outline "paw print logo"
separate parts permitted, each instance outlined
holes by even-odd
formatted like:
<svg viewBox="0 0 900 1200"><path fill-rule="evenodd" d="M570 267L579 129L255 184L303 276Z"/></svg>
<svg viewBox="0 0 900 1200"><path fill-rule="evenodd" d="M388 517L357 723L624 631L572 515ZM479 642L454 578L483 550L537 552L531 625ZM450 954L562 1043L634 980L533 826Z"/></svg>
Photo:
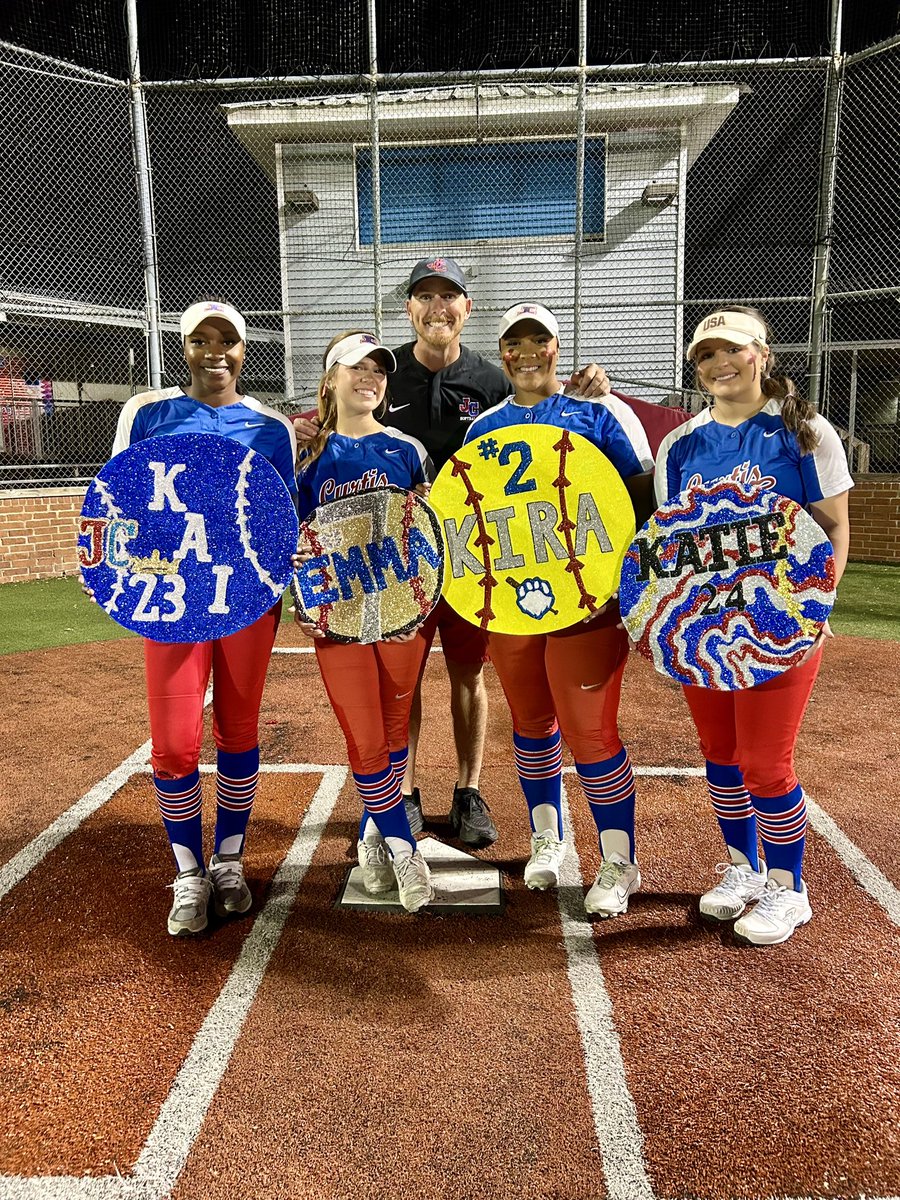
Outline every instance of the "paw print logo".
<svg viewBox="0 0 900 1200"><path fill-rule="evenodd" d="M497 441L492 438L486 438L479 442L477 448L483 459L487 461L498 455L499 449Z"/></svg>
<svg viewBox="0 0 900 1200"><path fill-rule="evenodd" d="M516 587L516 602L521 611L539 621L548 612L556 613L554 606L555 598L550 583L546 580L538 578L532 578L524 581Z"/></svg>

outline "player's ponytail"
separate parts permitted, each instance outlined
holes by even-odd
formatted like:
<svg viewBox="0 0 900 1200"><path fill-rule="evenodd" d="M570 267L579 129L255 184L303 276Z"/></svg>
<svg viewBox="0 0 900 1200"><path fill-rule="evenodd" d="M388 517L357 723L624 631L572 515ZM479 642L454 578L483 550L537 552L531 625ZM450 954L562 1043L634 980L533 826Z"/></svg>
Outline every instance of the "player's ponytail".
<svg viewBox="0 0 900 1200"><path fill-rule="evenodd" d="M816 408L809 400L799 394L793 380L781 371L776 370L776 357L770 349L768 359L762 370L761 391L767 399L774 398L781 401L781 416L786 428L796 435L802 454L811 453L818 446L819 439L812 425L812 421L816 414ZM752 316L766 328L767 343L771 346L771 330L762 313L754 307L733 305L721 310L739 312Z"/></svg>
<svg viewBox="0 0 900 1200"><path fill-rule="evenodd" d="M336 365L322 373L317 390L317 407L319 426L316 436L305 445L298 469L303 472L322 454L329 436L337 429L337 406L333 388L333 382L336 371ZM335 335L331 340L323 353L322 361L324 369L330 350L340 341L355 334L365 334L368 330L348 330ZM380 411L376 410L376 418L383 413L383 405Z"/></svg>

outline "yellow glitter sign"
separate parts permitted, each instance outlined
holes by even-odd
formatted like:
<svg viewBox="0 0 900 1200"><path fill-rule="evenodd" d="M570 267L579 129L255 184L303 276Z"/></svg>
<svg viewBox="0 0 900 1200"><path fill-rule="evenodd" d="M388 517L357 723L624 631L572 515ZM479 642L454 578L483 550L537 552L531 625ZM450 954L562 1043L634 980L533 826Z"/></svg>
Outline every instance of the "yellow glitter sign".
<svg viewBox="0 0 900 1200"><path fill-rule="evenodd" d="M617 589L623 557L636 531L630 495L614 466L591 442L577 434L548 425L516 425L492 431L462 447L442 468L428 498L440 518L445 544L445 598L465 619L489 631L518 634L550 632L571 626L602 606Z"/></svg>

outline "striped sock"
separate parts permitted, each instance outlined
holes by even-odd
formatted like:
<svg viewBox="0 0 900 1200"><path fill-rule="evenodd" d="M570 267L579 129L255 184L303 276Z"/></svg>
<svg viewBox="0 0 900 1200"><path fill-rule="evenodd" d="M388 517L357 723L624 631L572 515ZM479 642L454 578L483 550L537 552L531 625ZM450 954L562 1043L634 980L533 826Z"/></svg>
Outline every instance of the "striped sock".
<svg viewBox="0 0 900 1200"><path fill-rule="evenodd" d="M396 838L404 840L410 844L414 853L416 842L410 828L401 792L401 777L396 775L390 764L381 771L366 775L353 772L354 781L365 810L365 819L371 817L383 838Z"/></svg>
<svg viewBox="0 0 900 1200"><path fill-rule="evenodd" d="M711 802L727 847L733 849L743 855L754 871L760 871L757 840L757 824L752 802L745 786L740 769L734 765L722 765L706 760L707 785Z"/></svg>
<svg viewBox="0 0 900 1200"><path fill-rule="evenodd" d="M558 729L545 738L528 738L513 732L515 762L521 786L528 806L532 832L541 832L546 826L542 821L540 831L535 827L534 811L541 806L549 806L555 810L558 835L562 840L561 783L561 736Z"/></svg>
<svg viewBox="0 0 900 1200"><path fill-rule="evenodd" d="M157 802L168 838L178 865L179 872L196 868L205 871L202 842L202 823L201 818L202 800L199 771L195 770L185 777L178 779L163 779L154 773L153 778Z"/></svg>
<svg viewBox="0 0 900 1200"><path fill-rule="evenodd" d="M628 860L634 862L635 788L633 772L627 749L623 747L615 756L597 763L589 764L576 763L576 770L598 832L602 852L606 855L603 836L607 831L620 830L626 832L628 839Z"/></svg>
<svg viewBox="0 0 900 1200"><path fill-rule="evenodd" d="M217 808L214 846L216 854L242 854L246 831L257 789L259 770L259 746L237 754L218 750L217 755L216 792Z"/></svg>
<svg viewBox="0 0 900 1200"><path fill-rule="evenodd" d="M805 833L807 825L807 812L804 793L799 783L790 792L782 796L766 798L751 796L769 871L780 870L792 875L794 890L799 890L802 876L802 864L805 847Z"/></svg>
<svg viewBox="0 0 900 1200"><path fill-rule="evenodd" d="M389 751L389 758L393 774L402 791L402 782L406 771L408 759L408 746L401 749ZM369 829L369 823L371 819L368 812L364 809L360 823L358 836L360 840L364 839Z"/></svg>

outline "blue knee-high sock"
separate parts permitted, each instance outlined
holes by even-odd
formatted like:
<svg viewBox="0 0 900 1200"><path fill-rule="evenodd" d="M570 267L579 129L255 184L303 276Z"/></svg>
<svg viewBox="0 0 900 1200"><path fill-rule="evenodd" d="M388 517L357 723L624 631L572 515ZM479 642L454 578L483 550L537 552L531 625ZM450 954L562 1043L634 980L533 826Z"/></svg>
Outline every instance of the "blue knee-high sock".
<svg viewBox="0 0 900 1200"><path fill-rule="evenodd" d="M515 761L521 787L528 805L532 832L540 832L535 827L533 813L538 806L548 805L554 808L556 813L558 838L562 839L561 785L561 733L557 730L545 738L528 738L514 732L513 736Z"/></svg>
<svg viewBox="0 0 900 1200"><path fill-rule="evenodd" d="M805 847L805 833L807 825L807 813L805 797L799 782L792 791L779 797L764 798L753 795L752 800L769 870L777 869L791 873L794 890L799 890L802 876L802 864Z"/></svg>
<svg viewBox="0 0 900 1200"><path fill-rule="evenodd" d="M408 746L401 749L389 751L389 761L395 779L402 792L402 782L406 771L408 759ZM359 828L359 838L364 839L368 822L370 818L368 812L364 809Z"/></svg>
<svg viewBox="0 0 900 1200"><path fill-rule="evenodd" d="M195 770L188 775L179 779L162 779L155 772L153 778L157 801L167 835L178 865L179 872L200 867L201 873L205 873L202 839L202 825L201 816L202 800L199 771Z"/></svg>
<svg viewBox="0 0 900 1200"><path fill-rule="evenodd" d="M742 774L738 766L719 764L706 760L706 777L709 794L726 846L734 849L744 856L754 871L759 871L759 864L757 840L757 824L751 800L744 783Z"/></svg>
<svg viewBox="0 0 900 1200"><path fill-rule="evenodd" d="M366 820L371 817L383 838L398 838L407 841L415 852L416 842L410 828L401 792L400 782L390 765L381 771L366 775L353 772L354 781L365 810L361 831L365 828Z"/></svg>
<svg viewBox="0 0 900 1200"><path fill-rule="evenodd" d="M243 752L231 753L219 750L217 754L217 772L216 781L217 809L214 846L216 854L240 854L243 850L246 831L256 793L259 771L259 746Z"/></svg>
<svg viewBox="0 0 900 1200"><path fill-rule="evenodd" d="M608 759L592 764L576 763L576 770L598 832L602 852L606 853L603 843L603 833L612 830L621 830L627 832L629 844L628 860L634 862L635 785L631 762L627 750L623 747L617 754Z"/></svg>

